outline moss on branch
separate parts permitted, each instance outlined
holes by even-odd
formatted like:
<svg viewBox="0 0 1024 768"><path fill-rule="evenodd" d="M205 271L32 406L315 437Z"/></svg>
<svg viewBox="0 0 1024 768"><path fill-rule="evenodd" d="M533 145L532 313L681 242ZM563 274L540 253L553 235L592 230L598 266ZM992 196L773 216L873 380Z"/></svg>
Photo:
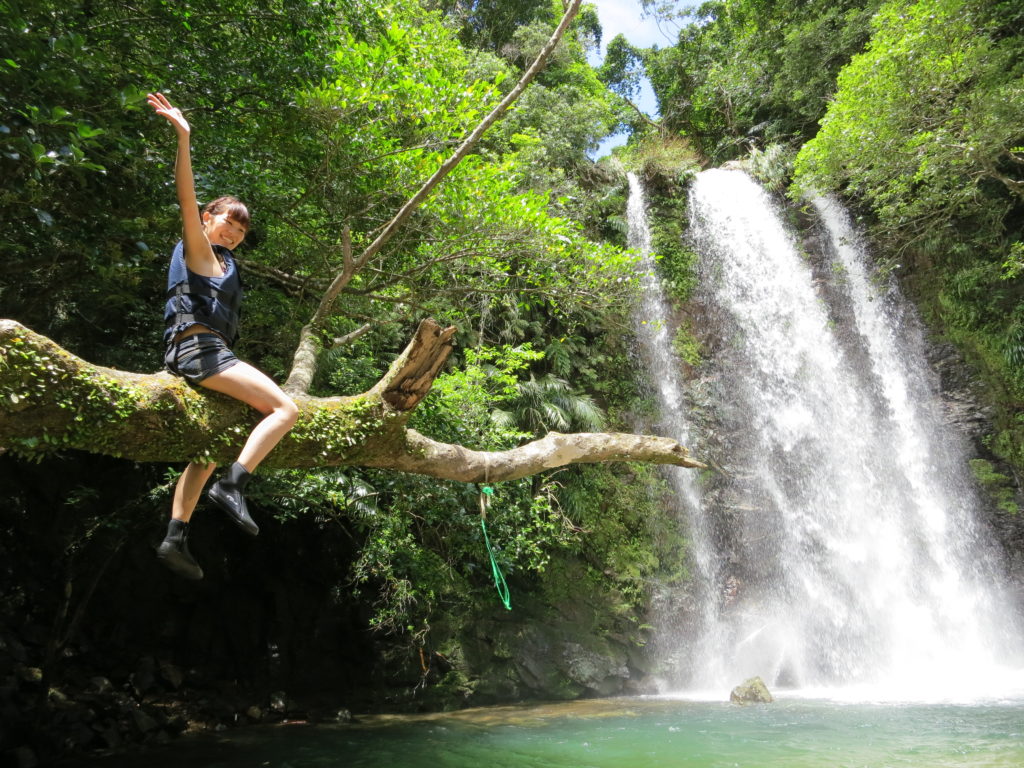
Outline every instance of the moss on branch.
<svg viewBox="0 0 1024 768"><path fill-rule="evenodd" d="M234 460L260 414L234 398L192 387L167 373L139 374L93 365L69 353L51 340L10 320L0 320L0 447L30 458L67 448L143 461L176 462L191 460L226 462ZM405 426L413 408L422 400L450 350L454 329L442 329L430 320L422 322L413 340L375 387L355 396L324 398L296 396L299 413L296 425L268 457L267 466L299 468L344 465L364 465L460 480L517 478L567 464L607 461L638 461L701 467L673 440L635 435L605 434L562 435L555 433L509 451L488 454L430 440Z"/></svg>

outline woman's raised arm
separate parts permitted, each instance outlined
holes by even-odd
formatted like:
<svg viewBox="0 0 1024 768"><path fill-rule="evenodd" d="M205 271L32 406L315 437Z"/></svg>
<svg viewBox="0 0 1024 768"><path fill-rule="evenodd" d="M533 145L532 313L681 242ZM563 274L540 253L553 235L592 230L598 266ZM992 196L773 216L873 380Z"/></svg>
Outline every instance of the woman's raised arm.
<svg viewBox="0 0 1024 768"><path fill-rule="evenodd" d="M175 184L183 222L183 235L186 264L191 271L208 276L219 276L221 271L215 255L204 231L202 219L199 213L191 162L190 143L191 127L179 108L173 106L161 92L148 94L147 101L157 114L167 119L177 134L177 152L175 168Z"/></svg>

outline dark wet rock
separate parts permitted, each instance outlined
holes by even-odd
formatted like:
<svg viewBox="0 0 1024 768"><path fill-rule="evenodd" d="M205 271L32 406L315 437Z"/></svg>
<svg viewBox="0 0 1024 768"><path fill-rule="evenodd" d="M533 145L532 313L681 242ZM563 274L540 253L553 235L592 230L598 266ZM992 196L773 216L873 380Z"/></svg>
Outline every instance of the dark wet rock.
<svg viewBox="0 0 1024 768"><path fill-rule="evenodd" d="M154 658L149 655L140 659L133 673L129 676L129 680L137 696L142 696L147 692L152 689L156 681L157 664Z"/></svg>
<svg viewBox="0 0 1024 768"><path fill-rule="evenodd" d="M51 705L57 706L58 707L70 705L70 699L63 691L57 688L50 688L48 692L48 699Z"/></svg>
<svg viewBox="0 0 1024 768"><path fill-rule="evenodd" d="M533 626L520 633L518 647L514 649L513 665L523 686L533 695L566 699L586 695L610 696L622 693L631 675L625 650L604 638L589 637L578 634L574 636L564 628Z"/></svg>
<svg viewBox="0 0 1024 768"><path fill-rule="evenodd" d="M113 690L113 685L108 678L101 676L95 676L90 679L88 691L94 693L102 695L109 693Z"/></svg>
<svg viewBox="0 0 1024 768"><path fill-rule="evenodd" d="M32 684L41 683L43 676L42 670L37 667L32 667L20 666L16 668L17 679L23 682Z"/></svg>
<svg viewBox="0 0 1024 768"><path fill-rule="evenodd" d="M944 420L972 440L979 443L984 435L990 431L994 412L993 408L985 403L985 395L983 386L953 344L931 340L926 346L925 353L930 366L937 376Z"/></svg>
<svg viewBox="0 0 1024 768"><path fill-rule="evenodd" d="M20 634L22 641L31 645L40 647L46 645L49 638L49 633L47 629L40 624L30 622L20 629Z"/></svg>
<svg viewBox="0 0 1024 768"><path fill-rule="evenodd" d="M288 701L285 692L281 691L277 691L270 695L270 708L273 712L283 714L288 710Z"/></svg>
<svg viewBox="0 0 1024 768"><path fill-rule="evenodd" d="M558 641L549 635L544 628L537 626L527 628L522 634L520 644L513 658L513 664L517 675L527 689L534 692L540 692L557 699L572 699L582 694L586 688L570 678L564 672L564 657L558 651Z"/></svg>
<svg viewBox="0 0 1024 768"><path fill-rule="evenodd" d="M25 663L27 660L27 655L25 647L13 636L6 637L6 652L16 661L20 663Z"/></svg>
<svg viewBox="0 0 1024 768"><path fill-rule="evenodd" d="M730 702L741 705L746 705L762 703L769 703L773 702L773 698L766 685L760 677L755 677L747 680L732 690L730 694Z"/></svg>
<svg viewBox="0 0 1024 768"><path fill-rule="evenodd" d="M219 695L215 695L204 701L203 711L211 718L221 722L234 722L237 713L241 707L237 705L227 697Z"/></svg>
<svg viewBox="0 0 1024 768"><path fill-rule="evenodd" d="M123 742L120 731L116 725L110 725L100 730L100 736L104 741L108 749L116 750L122 746Z"/></svg>
<svg viewBox="0 0 1024 768"><path fill-rule="evenodd" d="M629 679L624 682L622 692L627 695L644 696L657 694L659 691L659 685L657 679L650 677L646 677L641 679Z"/></svg>
<svg viewBox="0 0 1024 768"><path fill-rule="evenodd" d="M943 418L965 439L972 465L982 464L986 467L985 477L976 477L983 519L993 532L1002 550L1010 580L1010 589L1015 595L1017 605L1024 604L1024 516L1018 512L1024 507L1024 485L1014 467L994 454L988 443L996 432L996 410L982 380L952 344L932 338L927 340L925 350L929 365L938 378L940 400ZM990 482L1002 477L1004 482Z"/></svg>
<svg viewBox="0 0 1024 768"><path fill-rule="evenodd" d="M605 653L598 653L585 647L578 643L568 642L563 644L562 651L566 671L571 679L601 696L609 696L621 691L625 680L629 679L630 675L628 667L619 657Z"/></svg>
<svg viewBox="0 0 1024 768"><path fill-rule="evenodd" d="M177 690L182 687L185 677L181 669L175 665L167 661L161 661L159 664L159 672L160 678L168 684L172 689Z"/></svg>
<svg viewBox="0 0 1024 768"><path fill-rule="evenodd" d="M12 701L15 697L17 693L17 687L14 681L12 680L0 686L0 705L4 705Z"/></svg>
<svg viewBox="0 0 1024 768"><path fill-rule="evenodd" d="M144 735L157 729L159 725L156 720L140 708L132 711L132 716L134 724L138 731Z"/></svg>
<svg viewBox="0 0 1024 768"><path fill-rule="evenodd" d="M69 745L75 748L79 748L86 747L96 740L97 735L95 731L83 722L77 722L68 729L66 740Z"/></svg>
<svg viewBox="0 0 1024 768"><path fill-rule="evenodd" d="M188 720L182 715L178 714L168 718L165 727L168 733L174 736L184 732L188 727Z"/></svg>

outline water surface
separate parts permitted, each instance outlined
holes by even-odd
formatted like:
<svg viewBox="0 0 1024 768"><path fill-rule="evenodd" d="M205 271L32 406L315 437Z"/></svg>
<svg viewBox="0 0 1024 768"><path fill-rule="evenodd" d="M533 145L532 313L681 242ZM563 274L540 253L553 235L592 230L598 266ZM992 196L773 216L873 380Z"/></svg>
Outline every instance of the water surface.
<svg viewBox="0 0 1024 768"><path fill-rule="evenodd" d="M739 707L731 704L650 698L587 701L537 706L496 707L420 716L375 716L344 726L281 725L244 729L221 736L186 739L144 761L153 768L186 765L196 768L236 768L243 765L276 768L374 767L407 768L840 768L918 767L923 768L1018 768L1024 764L1024 700L960 704L871 704L783 698L770 705ZM109 766L135 764L121 760L103 762Z"/></svg>

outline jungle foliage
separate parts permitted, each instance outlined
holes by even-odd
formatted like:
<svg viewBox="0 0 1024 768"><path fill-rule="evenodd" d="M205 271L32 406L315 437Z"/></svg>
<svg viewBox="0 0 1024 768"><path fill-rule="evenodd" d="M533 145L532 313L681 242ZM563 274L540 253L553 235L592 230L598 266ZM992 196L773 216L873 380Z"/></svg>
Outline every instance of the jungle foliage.
<svg viewBox="0 0 1024 768"><path fill-rule="evenodd" d="M0 0L0 145L2 257L0 312L45 334L91 362L144 372L158 368L167 256L181 226L172 186L173 134L144 108L145 92L159 89L188 111L200 201L230 192L250 203L255 225L239 254L247 291L240 354L281 380L300 329L343 257L346 236L363 246L514 81L562 14L559 2L321 2L314 0L217 0L62 3L40 0ZM618 105L584 58L602 34L592 9L582 14L537 83L343 294L327 329L315 395L352 393L374 384L424 315L459 326L459 350L416 417L415 427L428 434L472 447L503 448L554 429L625 425L636 403L623 322L632 287L632 254L600 240L604 193L593 194L593 179L603 175L585 155L618 123ZM479 525L477 488L379 471L268 472L253 501L302 553L322 546L336 557L309 558L318 592L325 591L403 649L443 642L430 627L443 625L449 635L498 608ZM642 638L634 623L656 573L681 578L675 560L686 545L673 525L659 520L657 475L621 467L591 467L501 485L495 492L489 526L499 562L516 592L542 594L557 557L578 562L592 600L606 609L601 632L625 628ZM89 498L95 511L78 519L62 506L60 551L75 553L74 567L39 577L38 600L0 602L0 620L49 624L65 592L89 603L80 586L96 557L123 579L140 565L120 555L141 507L157 537L168 507L169 468L89 461L56 455L26 473L10 455L0 457L10 490L2 528L33 530L19 564L54 548L45 544L53 500ZM133 473L132 502L104 507L119 472ZM44 498L27 485L52 472L55 478ZM116 530L116 549L104 549L96 530ZM333 348L331 341L365 325L371 330ZM209 569L213 578L231 579L231 570ZM652 524L662 533L653 541L642 533ZM4 592L25 595L24 583Z"/></svg>
<svg viewBox="0 0 1024 768"><path fill-rule="evenodd" d="M1024 92L1024 12L1018 4L972 0L922 0L916 3L886 3L872 21L872 42L839 75L836 99L830 104L817 136L801 150L796 163L797 180L802 186L841 190L870 213L871 231L894 267L907 269L934 320L972 357L1001 404L998 430L990 445L997 455L1024 466L1024 286L1019 265L1024 237Z"/></svg>
<svg viewBox="0 0 1024 768"><path fill-rule="evenodd" d="M1018 3L995 0L843 0L839 2L765 2L761 0L723 0L696 5L648 0L644 6L680 28L676 46L635 52L651 79L666 127L688 140L711 164L745 156L751 169L774 190L783 191L795 177L794 197L814 191L838 192L855 207L884 265L903 275L934 328L958 344L981 373L998 408L997 429L988 442L994 454L1024 468L1024 261L1024 127L1024 11ZM629 86L628 66L619 81Z"/></svg>
<svg viewBox="0 0 1024 768"><path fill-rule="evenodd" d="M835 78L842 66L865 45L870 33L869 21L879 0L713 0L697 7L660 4L660 10L682 24L676 46L644 51L643 61L658 100L660 112L669 130L683 133L709 160L716 163L745 154L753 147L786 140L797 143L814 137L818 122L835 88ZM649 0L645 5L657 12L659 4Z"/></svg>

